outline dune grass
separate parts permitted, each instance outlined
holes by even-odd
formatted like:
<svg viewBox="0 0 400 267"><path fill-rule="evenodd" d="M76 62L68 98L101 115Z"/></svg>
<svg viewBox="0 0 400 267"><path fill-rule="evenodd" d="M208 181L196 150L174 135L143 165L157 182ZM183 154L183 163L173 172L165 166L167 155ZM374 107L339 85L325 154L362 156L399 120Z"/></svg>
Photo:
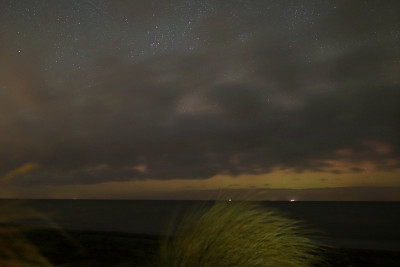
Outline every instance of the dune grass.
<svg viewBox="0 0 400 267"><path fill-rule="evenodd" d="M40 252L36 247L27 240L19 228L12 226L0 225L0 266L53 266Z"/></svg>
<svg viewBox="0 0 400 267"><path fill-rule="evenodd" d="M12 222L19 219L34 218L42 218L43 215L25 206L20 205L21 201L13 201L6 204L0 204L0 266L53 266L40 252L36 247L27 240L22 232L20 227L14 226L13 227ZM0 178L0 185L14 178L15 177L33 169L37 167L37 164L32 163L28 163L15 170L11 171Z"/></svg>
<svg viewBox="0 0 400 267"><path fill-rule="evenodd" d="M258 205L246 202L216 202L211 208L202 209L184 218L176 230L175 234L162 242L160 251L154 262L155 266L181 267L186 266L196 267L217 266L244 266L248 267L257 266L311 266L322 262L321 252L318 246L306 236L310 233L300 226L298 222L282 217L275 211L266 209Z"/></svg>

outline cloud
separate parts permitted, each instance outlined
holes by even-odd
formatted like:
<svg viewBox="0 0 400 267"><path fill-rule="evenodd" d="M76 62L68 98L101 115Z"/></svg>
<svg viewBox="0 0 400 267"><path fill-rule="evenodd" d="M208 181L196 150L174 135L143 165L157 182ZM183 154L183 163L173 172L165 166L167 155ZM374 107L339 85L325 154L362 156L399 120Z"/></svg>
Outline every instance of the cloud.
<svg viewBox="0 0 400 267"><path fill-rule="evenodd" d="M129 63L116 56L100 57L92 62L92 67L64 78L60 73L49 82L40 65L43 59L32 51L17 60L3 47L0 71L7 70L1 77L0 92L1 138L0 171L4 172L26 162L40 162L40 168L13 181L24 185L47 184L85 184L138 179L204 179L219 174L239 175L269 173L275 168L334 172L362 171L358 164L365 161L372 162L374 167L389 170L400 167L400 123L400 81L397 74L400 69L398 58L399 36L392 33L398 30L392 22L396 15L391 13L384 17L374 18L365 17L364 12L357 13L352 20L360 31L348 26L346 22L352 15L343 10L341 14L323 17L314 28L307 27L298 32L286 31L278 32L271 27L244 41L233 34L224 39L204 46L201 53L193 54L174 52L165 55L152 57L135 64ZM344 167L334 166L333 161L349 163ZM321 42L315 42L314 36L321 36ZM370 28L371 21L381 21ZM375 30L382 36L378 39ZM54 83L59 78L63 83ZM226 31L225 25L219 30Z"/></svg>

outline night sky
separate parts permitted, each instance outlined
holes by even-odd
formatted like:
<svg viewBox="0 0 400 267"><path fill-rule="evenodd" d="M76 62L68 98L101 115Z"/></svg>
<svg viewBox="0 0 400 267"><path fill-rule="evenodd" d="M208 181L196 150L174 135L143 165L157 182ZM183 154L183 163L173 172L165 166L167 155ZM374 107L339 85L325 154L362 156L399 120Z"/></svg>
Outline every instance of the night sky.
<svg viewBox="0 0 400 267"><path fill-rule="evenodd" d="M400 1L266 1L213 0L207 1L56 0L0 0L0 177L20 167L31 170L11 179L0 187L0 197L27 198L90 198L177 199L204 198L215 191L263 195L260 199L339 200L400 200L400 38Z"/></svg>

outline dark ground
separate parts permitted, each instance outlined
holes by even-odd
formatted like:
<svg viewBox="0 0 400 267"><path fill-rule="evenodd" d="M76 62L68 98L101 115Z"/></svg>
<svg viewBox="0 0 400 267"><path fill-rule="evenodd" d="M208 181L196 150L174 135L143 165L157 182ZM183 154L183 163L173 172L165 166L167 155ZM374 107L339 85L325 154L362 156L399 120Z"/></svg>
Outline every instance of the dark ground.
<svg viewBox="0 0 400 267"><path fill-rule="evenodd" d="M59 230L36 228L33 230L24 230L25 235L55 266L148 266L153 256L157 251L159 243L160 237L156 236L105 232L73 231L63 232ZM326 257L331 266L350 266L354 267L359 266L400 266L400 249L396 251L368 250L328 247L326 247Z"/></svg>

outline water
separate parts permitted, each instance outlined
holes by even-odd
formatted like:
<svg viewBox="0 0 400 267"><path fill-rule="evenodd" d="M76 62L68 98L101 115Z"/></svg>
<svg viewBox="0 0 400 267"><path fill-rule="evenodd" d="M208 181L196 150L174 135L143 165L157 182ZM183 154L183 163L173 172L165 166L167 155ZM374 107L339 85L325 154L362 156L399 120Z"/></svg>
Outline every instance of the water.
<svg viewBox="0 0 400 267"><path fill-rule="evenodd" d="M195 201L148 201L126 200L32 200L23 202L23 204L47 215L51 221L32 219L20 220L16 223L32 225L45 226L53 222L62 228L70 230L80 230L118 232L158 235L164 234L171 221L179 218L189 211L202 205L211 205L213 202ZM285 216L302 221L309 227L321 231L325 236L322 240L325 244L346 247L384 249L400 249L400 202L259 202L263 205L279 209ZM9 204L9 200L1 200L0 204Z"/></svg>

